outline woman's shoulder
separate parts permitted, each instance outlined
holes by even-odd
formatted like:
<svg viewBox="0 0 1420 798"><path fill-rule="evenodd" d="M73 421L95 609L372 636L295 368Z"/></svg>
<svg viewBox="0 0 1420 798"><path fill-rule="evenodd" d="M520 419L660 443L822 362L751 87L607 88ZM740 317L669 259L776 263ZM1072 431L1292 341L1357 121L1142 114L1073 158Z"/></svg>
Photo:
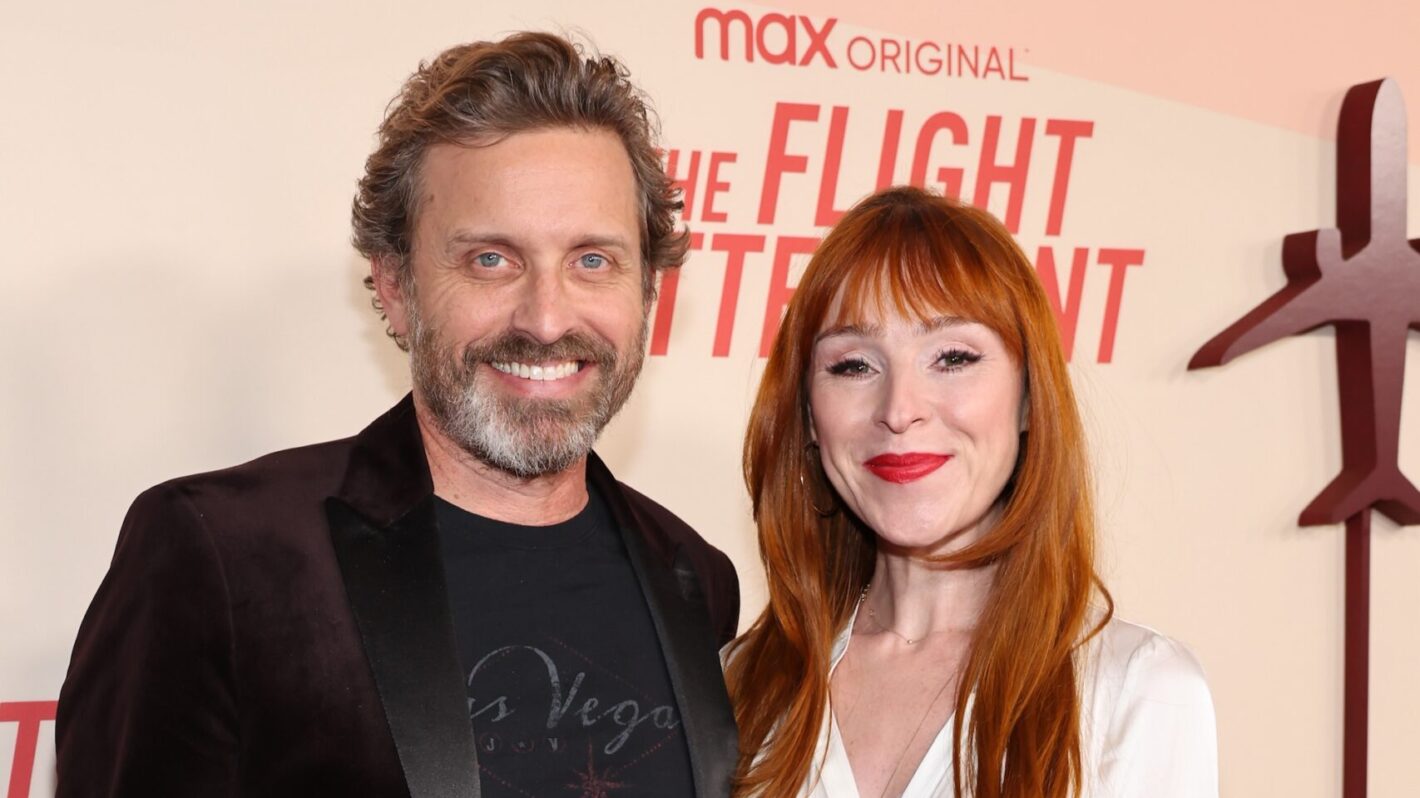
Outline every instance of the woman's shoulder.
<svg viewBox="0 0 1420 798"><path fill-rule="evenodd" d="M1200 661L1186 645L1151 628L1114 617L1081 650L1083 726L1092 773L1092 795L1119 796L1147 795L1174 798L1213 798L1218 795L1216 721L1211 693Z"/></svg>
<svg viewBox="0 0 1420 798"><path fill-rule="evenodd" d="M1086 662L1096 680L1115 686L1118 694L1127 691L1155 701L1186 704L1203 702L1211 706L1211 698L1203 668L1195 655L1186 645L1149 627L1113 616L1086 646Z"/></svg>

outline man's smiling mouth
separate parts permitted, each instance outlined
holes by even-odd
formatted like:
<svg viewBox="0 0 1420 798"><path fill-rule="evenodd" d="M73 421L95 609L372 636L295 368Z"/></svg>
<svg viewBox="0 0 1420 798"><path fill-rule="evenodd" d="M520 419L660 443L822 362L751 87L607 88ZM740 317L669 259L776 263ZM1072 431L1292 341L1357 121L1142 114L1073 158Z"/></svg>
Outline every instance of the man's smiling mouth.
<svg viewBox="0 0 1420 798"><path fill-rule="evenodd" d="M541 364L530 364L515 362L492 361L490 365L495 369L507 374L521 378L536 381L555 381L571 376L581 370L584 362L575 360L557 363Z"/></svg>

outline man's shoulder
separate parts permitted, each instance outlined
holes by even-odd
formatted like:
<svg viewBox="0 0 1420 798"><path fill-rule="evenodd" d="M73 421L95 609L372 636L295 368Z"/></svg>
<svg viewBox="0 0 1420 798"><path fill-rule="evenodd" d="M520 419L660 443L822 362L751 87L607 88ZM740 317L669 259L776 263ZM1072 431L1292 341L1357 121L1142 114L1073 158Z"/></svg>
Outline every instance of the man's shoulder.
<svg viewBox="0 0 1420 798"><path fill-rule="evenodd" d="M329 546L326 530L325 498L339 489L351 444L347 439L275 452L236 466L169 479L140 493L129 507L119 532L107 583L131 585L135 580L163 584L182 582L183 574L202 573L219 575L227 590L239 593L266 590L264 580L271 574L289 574L327 558Z"/></svg>
<svg viewBox="0 0 1420 798"><path fill-rule="evenodd" d="M319 500L336 492L341 484L355 438L350 437L276 451L234 466L169 479L144 491L135 502L135 506L155 501L172 500L179 497L200 507L235 503L255 508L272 504L290 506L292 502Z"/></svg>

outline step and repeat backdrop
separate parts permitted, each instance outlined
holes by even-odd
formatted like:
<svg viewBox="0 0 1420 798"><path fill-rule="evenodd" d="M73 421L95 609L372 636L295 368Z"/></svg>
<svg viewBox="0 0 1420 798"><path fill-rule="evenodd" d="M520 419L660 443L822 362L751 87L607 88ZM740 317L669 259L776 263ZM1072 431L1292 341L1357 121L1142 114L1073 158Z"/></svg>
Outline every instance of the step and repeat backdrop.
<svg viewBox="0 0 1420 798"><path fill-rule="evenodd" d="M683 185L695 252L654 308L649 360L634 396L597 448L621 478L673 509L733 558L742 576L745 626L764 604L764 585L739 467L741 436L768 342L817 239L854 201L881 185L910 182L960 196L999 215L1031 256L1055 303L1090 431L1104 541L1102 569L1122 614L1187 642L1206 668L1217 704L1224 795L1335 796L1341 783L1343 540L1340 526L1299 528L1296 516L1342 464L1334 337L1328 329L1281 341L1218 369L1187 372L1188 359L1208 339L1283 285L1282 236L1335 225L1335 122L1347 87L1391 75L1420 109L1420 5L1301 2L1266 12L1205 0L1166 10L1115 0L1084 4L797 0L774 3L376 2L11 3L0 10L0 222L6 304L0 322L0 778L6 798L51 795L54 782L53 709L79 621L108 564L122 515L138 491L172 476L231 465L275 449L353 434L408 390L407 364L369 308L364 264L348 245L350 199L384 107L415 65L449 45L528 28L568 31L623 59L659 109L668 169ZM1408 796L1420 782L1420 631L1420 531L1376 519L1374 541L1370 772L1373 796ZM1420 336L1410 336L1400 467L1420 476ZM1420 183L1420 117L1408 137L1411 183ZM1418 201L1409 212L1411 235L1420 236Z"/></svg>

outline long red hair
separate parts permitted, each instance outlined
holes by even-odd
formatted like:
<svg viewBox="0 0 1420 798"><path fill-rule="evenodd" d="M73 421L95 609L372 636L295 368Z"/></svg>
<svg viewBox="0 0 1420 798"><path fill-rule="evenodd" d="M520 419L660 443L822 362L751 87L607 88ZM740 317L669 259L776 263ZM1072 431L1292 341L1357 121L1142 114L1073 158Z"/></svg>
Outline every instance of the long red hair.
<svg viewBox="0 0 1420 798"><path fill-rule="evenodd" d="M810 773L828 702L831 649L872 572L876 552L873 533L847 511L824 515L826 480L816 456L809 456L807 375L816 334L827 324L852 323L870 307L922 319L948 314L978 321L994 330L1023 369L1028 423L1017 468L1002 496L1000 520L977 542L940 560L945 567L967 568L996 563L997 574L962 673L953 724L955 748L968 754L953 771L958 793L983 798L1061 798L1078 793L1082 780L1077 650L1109 617L1113 605L1094 568L1095 525L1084 435L1052 310L1032 266L1006 229L987 212L913 188L894 188L872 195L848 212L817 248L790 303L760 384L745 442L743 470L752 501L768 584L769 604L748 631L733 643L725 673L741 736L737 795L795 796ZM1097 596L1106 608L1092 625L1090 605ZM839 319L825 318L840 293ZM970 722L964 725L968 698L973 696Z"/></svg>

